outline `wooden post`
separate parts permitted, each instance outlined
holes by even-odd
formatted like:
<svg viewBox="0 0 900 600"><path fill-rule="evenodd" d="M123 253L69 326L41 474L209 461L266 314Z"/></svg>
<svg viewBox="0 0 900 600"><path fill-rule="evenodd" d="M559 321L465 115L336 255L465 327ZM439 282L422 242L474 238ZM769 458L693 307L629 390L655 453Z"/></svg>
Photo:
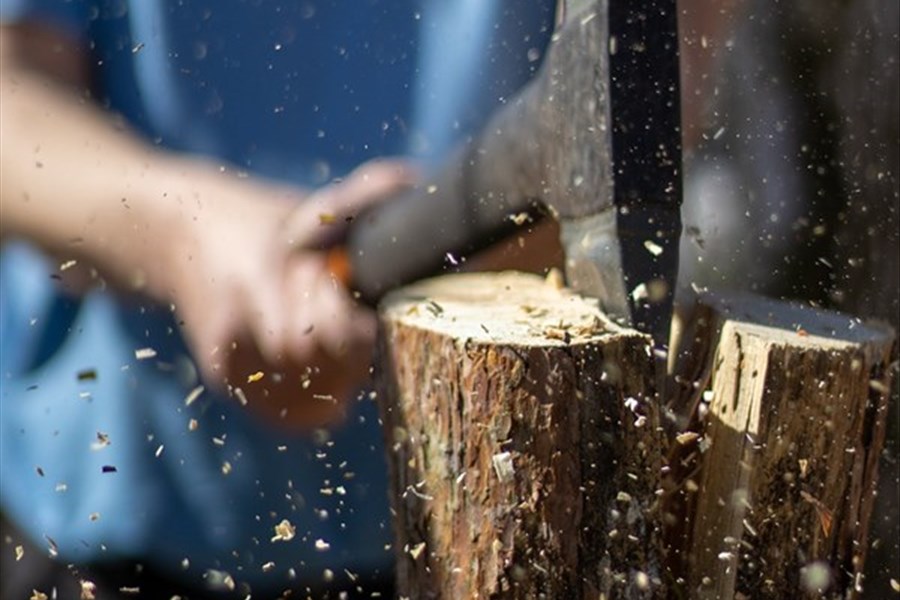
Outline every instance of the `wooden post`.
<svg viewBox="0 0 900 600"><path fill-rule="evenodd" d="M654 389L655 373L648 337L610 323L593 303L530 275L506 273L450 276L417 284L390 295L381 306L380 399L389 452L395 513L399 596L410 598L647 598L663 596L660 550L660 524L656 503L662 447Z"/></svg>
<svg viewBox="0 0 900 600"><path fill-rule="evenodd" d="M674 513L683 513L671 522L669 544L687 557L688 596L704 598L841 598L858 596L862 588L862 572L877 475L878 458L883 447L893 336L889 330L867 325L847 316L750 296L730 297L703 297L687 330L685 350L679 353L678 381L695 391L694 432L681 433L669 460L686 475L679 481ZM690 526L671 535L680 523Z"/></svg>

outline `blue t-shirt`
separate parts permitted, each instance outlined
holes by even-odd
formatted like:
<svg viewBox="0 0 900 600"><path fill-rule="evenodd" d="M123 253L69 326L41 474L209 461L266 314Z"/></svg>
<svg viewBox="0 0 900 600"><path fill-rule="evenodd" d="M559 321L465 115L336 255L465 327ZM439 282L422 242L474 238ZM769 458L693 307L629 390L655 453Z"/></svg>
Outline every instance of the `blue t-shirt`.
<svg viewBox="0 0 900 600"><path fill-rule="evenodd" d="M288 436L259 423L229 400L206 391L187 407L184 399L200 384L169 308L96 290L77 300L60 294L53 283L54 266L24 242L4 246L0 264L0 499L2 509L39 544L56 547L63 560L81 563L135 558L185 578L199 578L208 568L219 569L259 586L285 584L289 568L301 579L317 580L325 568L367 572L391 567L390 528L383 446L376 408L365 398L345 425L313 437ZM320 185L379 155L412 155L435 161L532 75L551 31L552 7L530 0L480 0L236 1L88 0L19 2L0 0L4 20L50 19L85 42L93 64L97 99L161 147L216 157L246 171L304 185ZM273 527L285 518L298 528L293 541L272 543ZM136 349L153 348L153 359L137 359Z"/></svg>

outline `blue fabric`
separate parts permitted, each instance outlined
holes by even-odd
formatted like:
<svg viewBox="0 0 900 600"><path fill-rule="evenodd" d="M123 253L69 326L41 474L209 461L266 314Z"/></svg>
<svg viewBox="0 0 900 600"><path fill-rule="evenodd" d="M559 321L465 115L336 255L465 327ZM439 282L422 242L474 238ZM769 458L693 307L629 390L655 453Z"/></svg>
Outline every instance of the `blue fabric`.
<svg viewBox="0 0 900 600"><path fill-rule="evenodd" d="M183 557L191 561L185 576L199 577L206 568L224 569L259 585L282 583L289 567L301 578L318 578L324 568L369 572L391 565L385 465L377 414L371 402L362 400L347 425L334 430L327 444L273 432L237 409L232 400L207 393L188 408L183 399L198 382L170 311L140 299L122 299L98 290L78 300L60 295L51 277L54 268L32 248L19 242L4 247L0 261L0 496L3 510L39 544L55 543L66 561L92 562L132 557L179 574ZM254 173L304 185L319 185L376 156L406 154L438 158L528 78L537 65L528 49L542 50L550 33L551 8L523 0L399 1L250 2L126 0L35 2L0 1L4 20L50 19L90 42L99 99L160 146L217 157ZM274 525L286 517L299 528L292 543L270 543ZM135 350L148 346L158 351L154 360L135 360ZM97 432L108 434L110 445L97 448ZM326 553L314 549L318 538L332 545ZM339 486L347 493L323 495L320 490ZM259 567L270 560L277 566L267 574ZM200 423L197 432L187 431L192 417ZM225 460L233 466L230 475L221 474ZM96 378L78 378L90 369Z"/></svg>

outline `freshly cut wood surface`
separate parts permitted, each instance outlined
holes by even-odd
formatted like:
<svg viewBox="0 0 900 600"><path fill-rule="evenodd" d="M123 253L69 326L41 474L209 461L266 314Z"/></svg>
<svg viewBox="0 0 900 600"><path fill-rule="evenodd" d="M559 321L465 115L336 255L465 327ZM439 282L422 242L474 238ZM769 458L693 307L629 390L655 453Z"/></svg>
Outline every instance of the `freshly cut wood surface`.
<svg viewBox="0 0 900 600"><path fill-rule="evenodd" d="M662 449L649 338L608 321L594 303L535 276L514 273L452 275L404 288L385 299L381 311L379 395L386 432L396 518L399 595L411 598L601 598L661 598L664 592L660 552L660 519L656 504Z"/></svg>
<svg viewBox="0 0 900 600"><path fill-rule="evenodd" d="M688 472L679 486L690 527L669 541L688 556L689 596L707 598L760 598L841 597L858 595L877 474L877 464L884 440L893 334L888 328L868 325L846 315L745 295L702 297L686 333L686 349L679 353L679 382L694 385L694 429L701 437L683 435L684 448L675 447L670 462Z"/></svg>
<svg viewBox="0 0 900 600"><path fill-rule="evenodd" d="M390 295L384 303L383 315L396 322L477 343L509 344L514 346L561 347L574 344L581 344L613 335L640 335L615 324L601 313L596 300L584 298L564 288L555 272L544 279L523 273L507 271L493 274L478 273L453 275L429 280L412 285Z"/></svg>

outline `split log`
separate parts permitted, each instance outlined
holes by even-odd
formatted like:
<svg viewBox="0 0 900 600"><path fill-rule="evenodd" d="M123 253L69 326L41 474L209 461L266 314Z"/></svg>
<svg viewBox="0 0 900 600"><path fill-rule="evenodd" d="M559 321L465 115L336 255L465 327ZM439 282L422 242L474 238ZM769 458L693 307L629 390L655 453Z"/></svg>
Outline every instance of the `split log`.
<svg viewBox="0 0 900 600"><path fill-rule="evenodd" d="M680 483L683 516L673 523L689 523L688 530L667 535L670 544L686 555L690 598L752 598L855 597L861 592L868 528L874 499L878 461L884 442L893 336L889 328L866 325L849 316L748 296L702 298L686 334L686 350L680 352L679 381L691 383L696 392L694 431L679 437L684 447L675 446L671 465L691 472Z"/></svg>
<svg viewBox="0 0 900 600"><path fill-rule="evenodd" d="M661 528L656 503L663 442L655 396L655 373L649 337L617 326L605 318L594 303L528 274L505 273L448 276L407 287L389 296L381 306L379 395L390 461L400 598L650 598L664 595L660 555Z"/></svg>

